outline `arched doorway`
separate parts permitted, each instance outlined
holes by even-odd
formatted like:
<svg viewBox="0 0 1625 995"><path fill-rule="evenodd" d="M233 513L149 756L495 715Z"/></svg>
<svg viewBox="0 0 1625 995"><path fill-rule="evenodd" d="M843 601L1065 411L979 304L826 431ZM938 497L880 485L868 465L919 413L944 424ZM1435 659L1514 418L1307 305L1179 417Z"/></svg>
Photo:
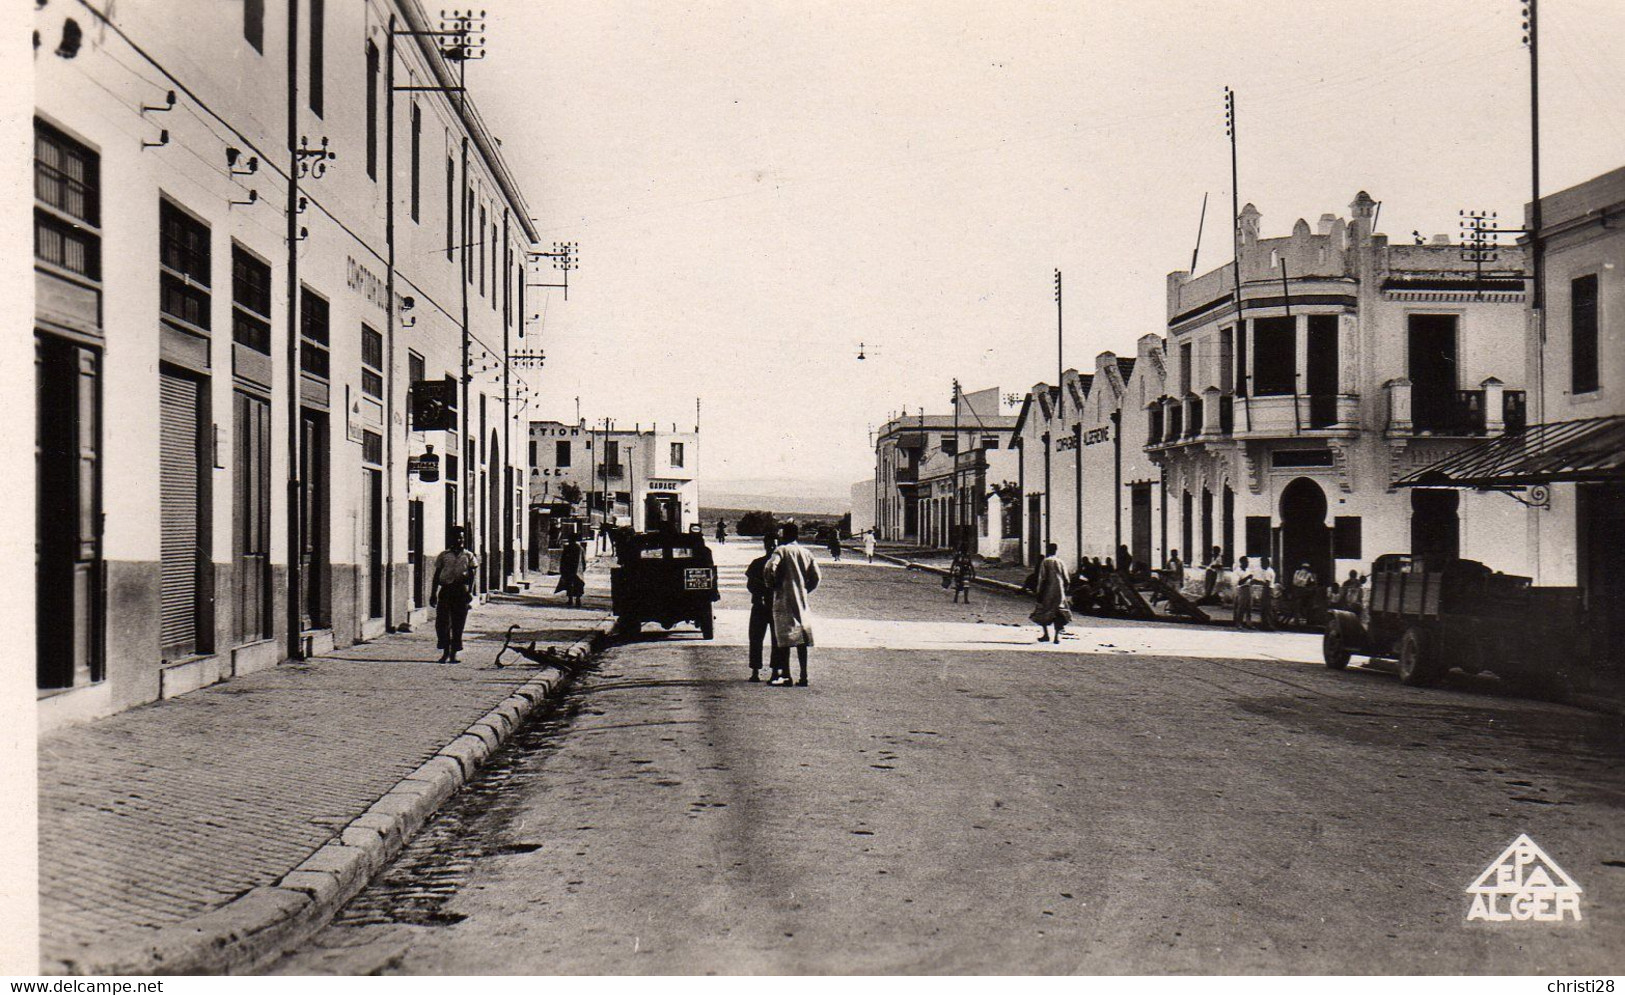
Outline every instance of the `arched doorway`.
<svg viewBox="0 0 1625 995"><path fill-rule="evenodd" d="M1291 481L1283 491L1280 506L1281 525L1280 562L1274 564L1278 580L1285 584L1301 564L1308 563L1322 584L1330 583L1333 576L1330 531L1326 524L1328 502L1320 485L1308 478L1300 477Z"/></svg>
<svg viewBox="0 0 1625 995"><path fill-rule="evenodd" d="M1429 571L1437 569L1445 562L1457 558L1460 553L1459 493L1453 489L1419 489L1411 491L1411 550L1413 557L1421 558Z"/></svg>

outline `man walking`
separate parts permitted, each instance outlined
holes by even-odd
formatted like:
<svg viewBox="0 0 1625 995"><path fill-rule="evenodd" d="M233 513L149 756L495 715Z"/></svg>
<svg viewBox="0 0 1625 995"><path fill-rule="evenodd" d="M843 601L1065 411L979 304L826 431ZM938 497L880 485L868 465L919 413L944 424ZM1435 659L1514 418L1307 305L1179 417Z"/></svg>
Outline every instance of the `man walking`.
<svg viewBox="0 0 1625 995"><path fill-rule="evenodd" d="M1054 642L1059 643L1065 626L1071 619L1071 613L1066 604L1068 581L1064 566L1058 559L1058 545L1052 542L1047 545L1046 554L1036 572L1035 585L1037 606L1029 618L1040 626L1042 631L1040 642L1050 641L1050 625L1054 628Z"/></svg>
<svg viewBox="0 0 1625 995"><path fill-rule="evenodd" d="M773 618L773 592L765 573L765 569L777 545L776 538L770 534L762 536L763 555L750 562L745 572L747 590L751 598L751 609L749 619L749 682L760 682L759 674L762 664L764 641L768 638Z"/></svg>
<svg viewBox="0 0 1625 995"><path fill-rule="evenodd" d="M727 530L725 520L719 518L716 524L715 533L715 538L719 545L726 543L727 535Z"/></svg>
<svg viewBox="0 0 1625 995"><path fill-rule="evenodd" d="M808 653L814 642L807 596L818 587L821 576L811 553L799 544L799 526L788 522L782 529L781 542L764 567L764 573L773 591L773 675L768 683L779 686L790 686L789 649L796 647L801 675L796 686L808 686Z"/></svg>
<svg viewBox="0 0 1625 995"><path fill-rule="evenodd" d="M454 527L450 533L450 547L437 555L434 565L429 606L436 608L436 625L437 643L441 651L440 662L458 663L457 655L461 650L464 629L472 598L470 586L479 562L472 552L466 549L466 532L460 527Z"/></svg>
<svg viewBox="0 0 1625 995"><path fill-rule="evenodd" d="M865 553L868 563L872 564L874 560L876 544L875 535L873 529L864 532L864 547Z"/></svg>

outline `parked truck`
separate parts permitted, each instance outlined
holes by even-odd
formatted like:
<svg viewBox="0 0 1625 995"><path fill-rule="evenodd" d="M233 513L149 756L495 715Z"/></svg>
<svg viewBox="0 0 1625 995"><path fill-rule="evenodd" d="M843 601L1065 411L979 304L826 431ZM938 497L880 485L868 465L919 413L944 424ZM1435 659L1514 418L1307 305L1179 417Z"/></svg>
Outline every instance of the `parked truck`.
<svg viewBox="0 0 1625 995"><path fill-rule="evenodd" d="M1406 554L1386 554L1375 561L1368 594L1359 612L1336 608L1330 612L1323 641L1323 659L1330 669L1344 669L1355 654L1396 660L1401 681L1408 685L1430 685L1438 682L1452 667L1474 674L1486 670L1503 677L1541 682L1563 681L1593 656L1592 636L1586 626L1579 588L1532 587L1530 578L1497 573L1475 560L1451 559L1435 565Z"/></svg>

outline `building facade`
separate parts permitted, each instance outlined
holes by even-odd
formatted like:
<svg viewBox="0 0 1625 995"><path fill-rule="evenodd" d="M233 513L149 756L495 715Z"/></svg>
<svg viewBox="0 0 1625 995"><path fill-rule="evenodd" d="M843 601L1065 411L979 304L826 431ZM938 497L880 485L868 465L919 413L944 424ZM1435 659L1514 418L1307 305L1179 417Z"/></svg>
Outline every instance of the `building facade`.
<svg viewBox="0 0 1625 995"><path fill-rule="evenodd" d="M699 522L699 432L680 432L674 423L669 431L660 427L615 429L612 422L568 424L554 421L532 421L529 427L531 472L529 494L531 543L541 550L536 537L551 538L556 546L559 521L575 518L585 526L605 524L653 532L667 527L683 530Z"/></svg>
<svg viewBox="0 0 1625 995"><path fill-rule="evenodd" d="M1018 460L1011 448L1016 417L1001 413L999 388L961 394L956 401L957 414L901 416L885 423L876 437L876 529L879 540L947 549L954 548L956 535L986 555L997 556L1006 544L1007 520L1004 501L993 499L1003 484L1014 478Z"/></svg>
<svg viewBox="0 0 1625 995"><path fill-rule="evenodd" d="M99 10L89 5L42 5L35 11L35 204L38 598L37 672L43 727L89 718L423 621L428 565L452 526L468 526L484 591L505 587L524 561L517 523L525 475L511 413L528 387L506 361L524 337L524 273L536 232L515 181L460 85L460 72L417 0L331 4L316 0L197 7L147 0Z"/></svg>
<svg viewBox="0 0 1625 995"><path fill-rule="evenodd" d="M1525 423L1524 271L1520 249L1504 249L1493 263L1473 262L1465 247L1438 236L1426 244L1393 245L1371 229L1375 202L1362 190L1350 205L1350 219L1323 214L1315 231L1300 218L1287 238L1260 238L1258 211L1248 204L1241 217L1239 282L1232 263L1196 278L1179 271L1168 276L1165 395L1151 409L1144 447L1161 468L1170 506L1169 542L1185 552L1220 547L1226 560L1267 555L1284 572L1306 562L1324 582L1353 570L1363 572L1382 553L1413 551L1425 557L1501 558L1522 524L1514 506L1497 496L1395 488L1407 471ZM1508 571L1521 572L1522 562L1505 562Z"/></svg>

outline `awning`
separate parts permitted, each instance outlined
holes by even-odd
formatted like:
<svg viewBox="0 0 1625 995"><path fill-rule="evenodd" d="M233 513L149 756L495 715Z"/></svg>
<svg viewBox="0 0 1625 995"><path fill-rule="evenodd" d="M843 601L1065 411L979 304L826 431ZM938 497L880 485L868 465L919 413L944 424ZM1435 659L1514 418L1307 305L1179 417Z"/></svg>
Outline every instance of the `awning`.
<svg viewBox="0 0 1625 995"><path fill-rule="evenodd" d="M1521 433L1511 434L1466 448L1397 480L1395 487L1501 487L1570 482L1600 482L1625 481L1625 415L1532 425Z"/></svg>

